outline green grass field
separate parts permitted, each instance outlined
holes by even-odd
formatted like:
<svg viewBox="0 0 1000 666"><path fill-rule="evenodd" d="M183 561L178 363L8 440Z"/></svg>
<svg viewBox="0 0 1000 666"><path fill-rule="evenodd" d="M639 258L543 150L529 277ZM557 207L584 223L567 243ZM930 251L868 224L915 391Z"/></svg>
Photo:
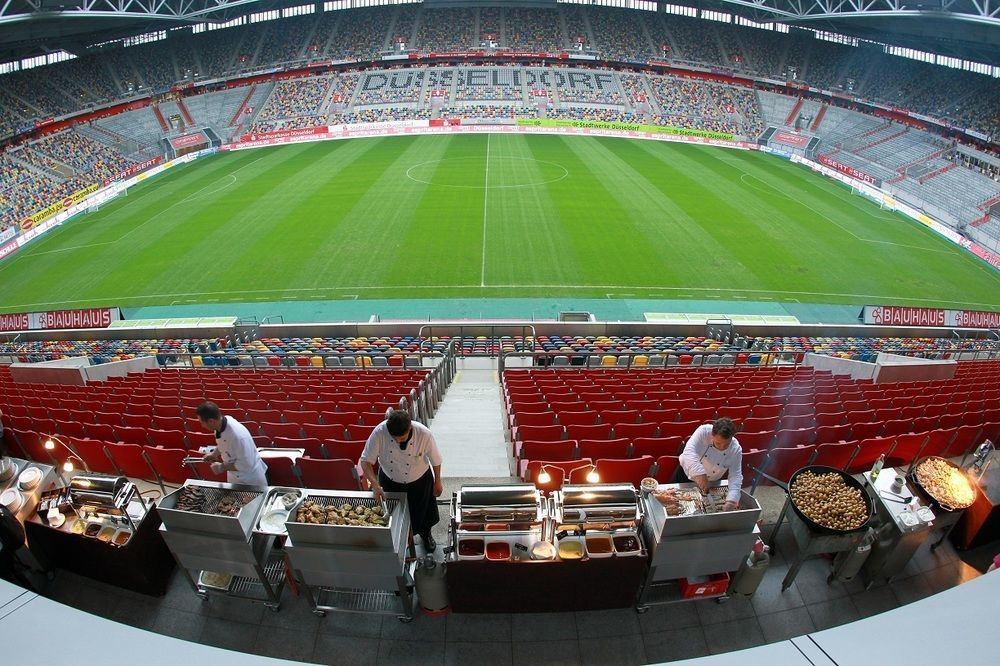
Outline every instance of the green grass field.
<svg viewBox="0 0 1000 666"><path fill-rule="evenodd" d="M108 305L127 307L171 304L353 298L578 297L769 300L820 303L892 303L1000 309L1000 274L921 226L851 194L848 189L783 160L761 154L651 141L555 136L467 135L378 138L304 144L223 154L169 171L100 209L73 220L0 263L0 309L5 311Z"/></svg>

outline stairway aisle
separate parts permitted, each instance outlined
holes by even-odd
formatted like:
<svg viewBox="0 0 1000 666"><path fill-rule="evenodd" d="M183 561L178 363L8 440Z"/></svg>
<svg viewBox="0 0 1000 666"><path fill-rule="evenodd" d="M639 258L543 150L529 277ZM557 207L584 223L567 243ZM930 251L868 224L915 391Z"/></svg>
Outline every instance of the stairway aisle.
<svg viewBox="0 0 1000 666"><path fill-rule="evenodd" d="M449 388L430 426L443 456L443 477L510 477L503 421L503 411L494 359L469 359L459 359L455 380Z"/></svg>

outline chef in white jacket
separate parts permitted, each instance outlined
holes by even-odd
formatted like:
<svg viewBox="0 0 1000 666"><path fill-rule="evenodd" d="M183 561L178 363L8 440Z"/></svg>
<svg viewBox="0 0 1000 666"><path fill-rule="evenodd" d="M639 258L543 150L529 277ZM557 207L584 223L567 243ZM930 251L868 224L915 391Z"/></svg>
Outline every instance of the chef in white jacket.
<svg viewBox="0 0 1000 666"><path fill-rule="evenodd" d="M203 457L205 461L211 463L211 469L216 475L226 471L228 483L247 485L264 488L268 485L266 477L267 468L257 449L252 436L248 429L232 417L222 415L219 407L213 402L204 402L197 409L197 414L202 426L208 430L214 431L217 444L215 451Z"/></svg>
<svg viewBox="0 0 1000 666"><path fill-rule="evenodd" d="M736 427L732 420L727 418L720 418L713 423L700 426L696 429L687 442L679 458L679 466L673 479L675 483L690 481L696 484L702 492L706 491L710 482L718 481L728 473L728 490L724 510L734 510L738 506L743 479L742 470L742 450L735 436Z"/></svg>

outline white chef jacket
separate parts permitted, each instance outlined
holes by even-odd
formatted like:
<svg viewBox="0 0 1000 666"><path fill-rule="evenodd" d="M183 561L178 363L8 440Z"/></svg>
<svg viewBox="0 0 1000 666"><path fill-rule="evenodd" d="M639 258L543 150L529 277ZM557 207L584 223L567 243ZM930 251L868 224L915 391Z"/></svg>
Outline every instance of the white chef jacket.
<svg viewBox="0 0 1000 666"><path fill-rule="evenodd" d="M227 471L227 479L228 483L249 485L263 488L268 485L266 477L267 467L257 450L252 436L245 426L229 416L224 416L221 430L215 432L217 448L221 454L223 463L233 463L236 467L235 471Z"/></svg>
<svg viewBox="0 0 1000 666"><path fill-rule="evenodd" d="M411 483L421 478L431 466L440 466L443 460L431 431L424 425L415 421L411 422L412 437L405 451L400 449L400 445L389 435L385 420L371 432L362 453L361 460L374 465L377 460L381 470L392 480L398 483Z"/></svg>
<svg viewBox="0 0 1000 666"><path fill-rule="evenodd" d="M711 424L705 424L697 428L686 444L679 458L680 465L689 479L704 474L710 482L719 480L728 473L729 486L726 501L739 502L743 478L742 473L742 450L735 436L731 441L729 446L724 450L718 450L713 445Z"/></svg>

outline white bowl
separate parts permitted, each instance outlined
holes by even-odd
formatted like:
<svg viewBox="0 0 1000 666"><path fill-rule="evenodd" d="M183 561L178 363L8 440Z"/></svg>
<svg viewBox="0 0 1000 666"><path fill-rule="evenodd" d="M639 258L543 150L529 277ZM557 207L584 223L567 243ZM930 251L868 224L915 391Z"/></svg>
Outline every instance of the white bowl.
<svg viewBox="0 0 1000 666"><path fill-rule="evenodd" d="M18 484L21 489L28 491L32 490L38 485L42 477L42 471L36 467L30 467L21 472L18 478Z"/></svg>

